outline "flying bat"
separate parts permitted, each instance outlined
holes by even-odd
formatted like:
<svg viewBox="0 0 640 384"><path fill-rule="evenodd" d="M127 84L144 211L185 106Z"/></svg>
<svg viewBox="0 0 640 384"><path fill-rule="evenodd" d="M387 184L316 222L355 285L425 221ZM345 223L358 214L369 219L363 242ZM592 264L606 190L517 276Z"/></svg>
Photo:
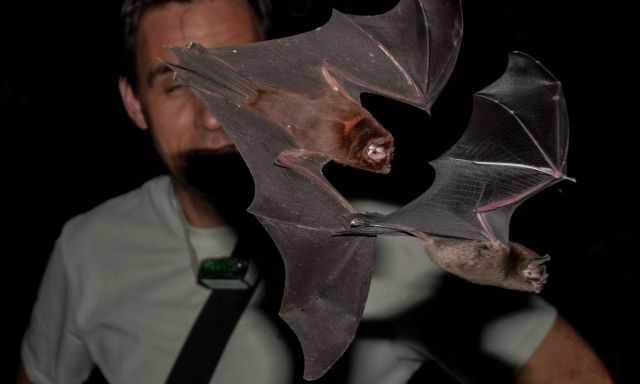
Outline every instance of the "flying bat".
<svg viewBox="0 0 640 384"><path fill-rule="evenodd" d="M255 197L249 209L269 232L284 260L286 277L280 315L295 332L301 344L305 361L304 378L311 380L322 376L344 352L352 341L363 312L372 273L375 239L371 236L335 236L349 227L356 210L324 179L321 169L330 160L375 172L388 173L393 152L393 138L360 104L360 93L368 92L384 95L429 110L452 72L458 53L462 32L461 1L403 0L388 12L377 16L352 16L335 11L326 25L304 34L247 45L208 49L194 43L185 48L172 48L180 62L171 65L179 81L192 87L220 122L249 167L255 182ZM395 44L401 38L405 45Z"/></svg>
<svg viewBox="0 0 640 384"><path fill-rule="evenodd" d="M438 180L427 194L391 216L361 215L322 176L322 168L329 160L375 172L388 173L393 150L393 138L358 102L362 91L397 99L429 111L454 68L462 35L462 14L459 0L402 0L393 10L378 16L351 16L335 11L327 24L313 31L291 37L235 47L208 49L198 45L172 49L180 62L171 65L179 81L191 87L220 122L249 167L256 185L254 200L249 208L268 231L284 259L286 278L280 314L297 335L303 350L305 363L304 378L310 380L321 377L344 352L353 339L364 308L372 273L375 235L382 233L407 233L424 239L432 257L445 269L476 282L536 292L545 276L541 258L517 244L508 244L508 220L516 204L551 182L532 183L539 178L514 171L503 165L512 162L517 170L542 172L545 176L561 180L566 162L552 167L529 162L530 157L522 156L540 146L539 141L511 143L502 136L511 136L509 117L541 129L541 134L559 137L554 148L565 148L566 112L558 82L536 62L518 53L503 78L479 94L497 100L507 107L507 115L492 102L476 102L468 133L447 155L465 167L444 158L437 160ZM514 153L513 159L475 156L474 148L494 146L493 153ZM487 273L466 266L481 257L493 261ZM445 219L439 227L436 219L428 219L429 224L421 224L420 215L436 213ZM471 196L465 197L467 177L475 187ZM458 221L467 223L464 229L456 229ZM421 202L435 207L422 209ZM530 105L530 98L540 99ZM473 226L478 216L481 224ZM538 92L540 86L549 92ZM493 136L494 142L483 140Z"/></svg>
<svg viewBox="0 0 640 384"><path fill-rule="evenodd" d="M180 60L179 67L185 71L201 75L198 85L201 90L223 96L232 104L249 106L287 131L298 147L326 154L336 162L379 173L389 173L393 151L393 138L359 102L361 93L368 92L382 95L414 105L428 111L451 74L458 54L462 33L462 20L460 0L403 0L388 12L377 16L352 16L335 11L326 25L308 33L246 45L225 47L209 50L195 43L187 49L172 49Z"/></svg>
<svg viewBox="0 0 640 384"><path fill-rule="evenodd" d="M516 208L529 197L562 180L573 180L566 175L569 134L568 114L561 84L540 62L521 52L512 52L506 71L498 80L474 95L473 110L469 124L460 140L442 156L431 162L436 172L434 184L418 198L389 215L357 214L352 221L352 226L361 229L344 233L406 233L423 239L431 257L445 270L476 283L501 286L506 288L538 292L543 288L547 276L544 266L549 257L540 257L534 252L519 244L509 242L509 222Z"/></svg>

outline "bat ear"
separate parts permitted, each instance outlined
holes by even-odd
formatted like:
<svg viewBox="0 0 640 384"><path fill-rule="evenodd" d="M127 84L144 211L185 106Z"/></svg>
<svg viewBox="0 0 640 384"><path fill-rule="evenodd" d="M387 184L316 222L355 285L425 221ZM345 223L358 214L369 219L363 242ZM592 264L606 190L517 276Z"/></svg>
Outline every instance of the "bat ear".
<svg viewBox="0 0 640 384"><path fill-rule="evenodd" d="M148 126L140 101L129 82L125 78L121 77L119 80L119 89L123 103L128 115L138 127L144 130L148 130Z"/></svg>

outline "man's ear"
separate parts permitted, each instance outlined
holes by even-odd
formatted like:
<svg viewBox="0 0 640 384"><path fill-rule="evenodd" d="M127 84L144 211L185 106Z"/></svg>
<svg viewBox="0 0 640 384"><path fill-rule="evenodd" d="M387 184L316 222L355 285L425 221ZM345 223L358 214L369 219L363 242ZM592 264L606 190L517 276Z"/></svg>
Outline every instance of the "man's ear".
<svg viewBox="0 0 640 384"><path fill-rule="evenodd" d="M148 130L148 125L144 114L142 108L140 101L134 91L130 84L124 77L119 77L119 89L123 103L128 115L138 127L144 130Z"/></svg>

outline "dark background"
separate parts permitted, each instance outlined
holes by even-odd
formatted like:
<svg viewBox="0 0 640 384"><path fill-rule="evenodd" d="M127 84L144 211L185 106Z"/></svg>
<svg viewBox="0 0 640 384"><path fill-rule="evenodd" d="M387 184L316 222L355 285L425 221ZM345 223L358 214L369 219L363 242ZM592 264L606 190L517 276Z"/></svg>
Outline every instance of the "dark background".
<svg viewBox="0 0 640 384"><path fill-rule="evenodd" d="M363 186L382 183L381 194L404 201L414 197L429 185L431 172L424 164L453 144L463 131L471 111L472 94L495 80L504 71L508 51L519 50L532 54L562 81L572 122L569 173L578 183L564 182L529 200L517 211L512 222L512 238L553 257L550 282L542 294L590 342L618 382L638 382L638 373L632 369L632 339L637 336L638 317L631 312L637 302L635 280L639 277L637 256L632 243L638 234L631 222L636 207L632 200L635 111L630 101L638 97L632 78L629 9L545 0L480 2L464 0L465 36L455 73L433 110L433 119L409 107L375 97L365 97L365 104L398 138L397 158L395 173L386 180L355 173L347 178L361 183L344 182L345 176L333 166L327 171L341 190L355 194ZM18 349L50 250L65 221L111 197L136 187L162 170L144 133L130 124L120 103L116 85L119 48L118 1L3 5L0 90L3 166L2 171L6 226L3 251L5 310L8 355L2 368L3 382L12 382L18 363ZM279 35L308 29L328 18L327 3L291 0L276 2L274 28ZM340 2L341 10L358 8L357 0ZM368 0L364 9L372 9Z"/></svg>

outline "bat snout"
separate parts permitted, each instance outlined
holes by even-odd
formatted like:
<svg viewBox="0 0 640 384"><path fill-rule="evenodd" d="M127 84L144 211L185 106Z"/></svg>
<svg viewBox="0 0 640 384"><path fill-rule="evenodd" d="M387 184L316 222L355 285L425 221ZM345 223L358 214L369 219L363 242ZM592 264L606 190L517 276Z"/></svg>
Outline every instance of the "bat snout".
<svg viewBox="0 0 640 384"><path fill-rule="evenodd" d="M388 150L384 147L383 146L372 143L367 146L367 152L366 154L368 158L375 162L384 161L388 156Z"/></svg>
<svg viewBox="0 0 640 384"><path fill-rule="evenodd" d="M393 142L379 139L373 139L366 146L362 157L365 159L366 163L374 166L374 171L382 173L388 173L391 169L391 162L393 155Z"/></svg>
<svg viewBox="0 0 640 384"><path fill-rule="evenodd" d="M365 118L358 122L351 131L351 145L349 151L349 158L356 161L354 166L377 173L388 173L391 169L391 161L393 157L394 145L394 140L390 133L372 119Z"/></svg>

